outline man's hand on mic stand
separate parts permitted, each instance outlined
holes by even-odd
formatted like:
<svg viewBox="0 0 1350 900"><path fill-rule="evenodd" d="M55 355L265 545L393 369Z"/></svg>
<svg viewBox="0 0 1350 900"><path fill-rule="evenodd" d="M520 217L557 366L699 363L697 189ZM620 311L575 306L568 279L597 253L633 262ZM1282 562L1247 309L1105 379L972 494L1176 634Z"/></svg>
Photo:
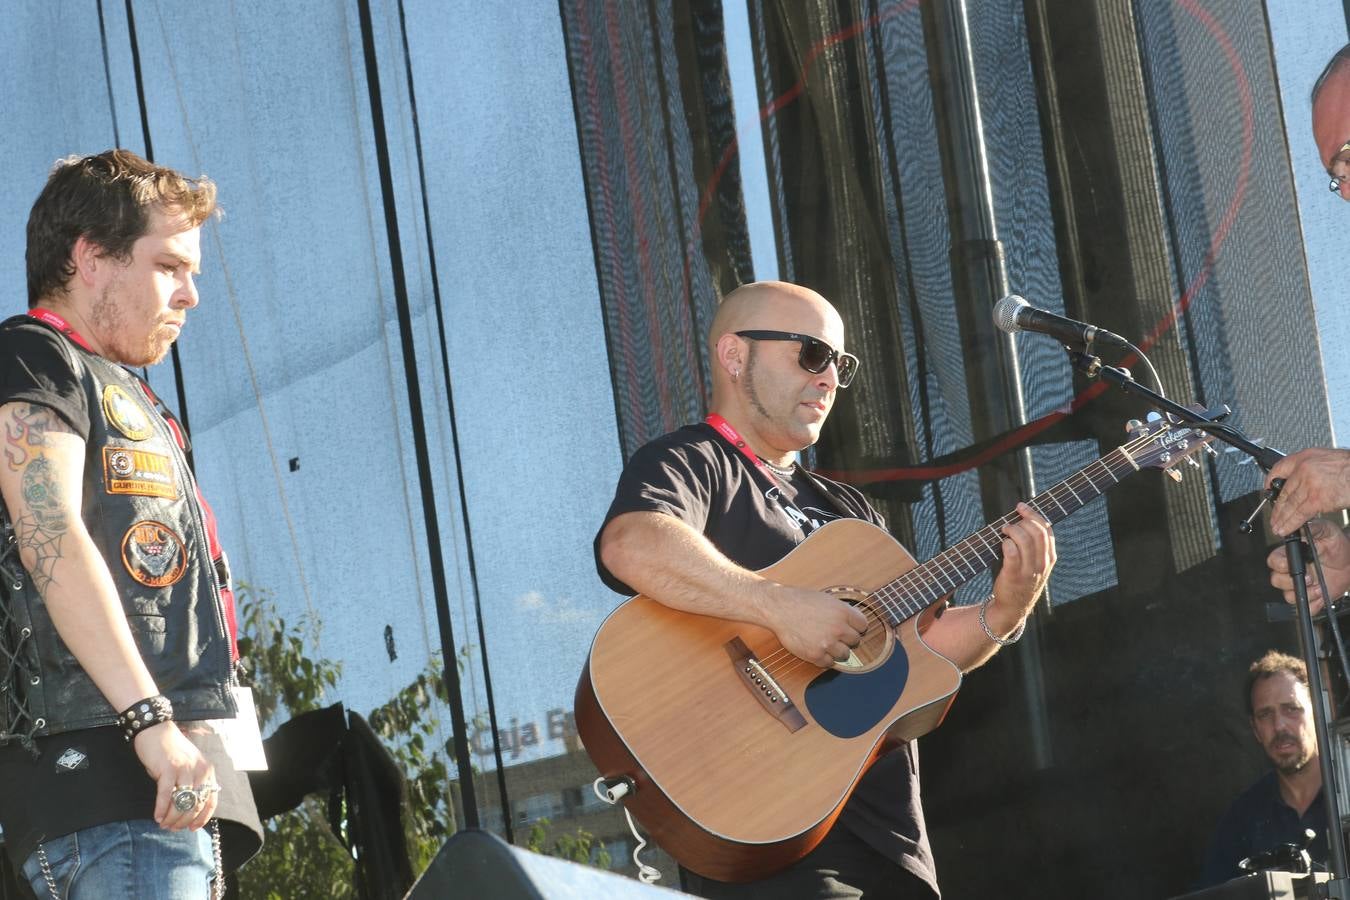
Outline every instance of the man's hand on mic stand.
<svg viewBox="0 0 1350 900"><path fill-rule="evenodd" d="M1350 589L1350 536L1330 522L1319 519L1309 522L1331 596L1336 599ZM1271 572L1270 581L1274 587L1282 592L1286 602L1292 605L1295 601L1287 554L1284 546L1278 546L1267 556L1267 565ZM1325 599L1313 570L1310 566L1306 578L1310 612L1315 615L1324 607Z"/></svg>
<svg viewBox="0 0 1350 900"><path fill-rule="evenodd" d="M1271 467L1266 479L1266 488L1274 479L1281 478L1285 480L1271 514L1271 527L1280 537L1292 533L1313 517L1350 507L1350 450L1338 449L1312 448L1287 456Z"/></svg>

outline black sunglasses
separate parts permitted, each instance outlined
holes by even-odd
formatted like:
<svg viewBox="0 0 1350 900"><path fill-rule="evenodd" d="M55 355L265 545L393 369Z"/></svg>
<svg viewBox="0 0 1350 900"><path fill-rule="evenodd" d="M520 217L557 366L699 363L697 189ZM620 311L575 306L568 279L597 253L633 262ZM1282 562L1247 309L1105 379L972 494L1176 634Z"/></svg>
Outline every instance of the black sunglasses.
<svg viewBox="0 0 1350 900"><path fill-rule="evenodd" d="M799 342L801 346L798 362L803 369L813 374L819 374L825 371L832 362L836 363L839 387L847 388L856 374L860 364L858 358L851 354L835 350L822 340L808 335L770 330L745 330L736 332L737 336L754 340L793 341Z"/></svg>

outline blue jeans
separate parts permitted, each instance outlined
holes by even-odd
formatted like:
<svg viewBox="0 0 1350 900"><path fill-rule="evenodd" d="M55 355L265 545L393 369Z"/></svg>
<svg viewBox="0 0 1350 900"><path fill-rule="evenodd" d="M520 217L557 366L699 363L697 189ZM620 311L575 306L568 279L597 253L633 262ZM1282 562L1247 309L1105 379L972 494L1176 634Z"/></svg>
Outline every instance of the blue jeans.
<svg viewBox="0 0 1350 900"><path fill-rule="evenodd" d="M139 898L143 900L209 900L214 867L214 851L209 827L193 831L166 831L149 819L112 823L88 828L41 843L40 850L44 851L59 900L98 900L102 898ZM33 852L23 864L23 873L38 898L48 900L54 895L41 868L40 851Z"/></svg>

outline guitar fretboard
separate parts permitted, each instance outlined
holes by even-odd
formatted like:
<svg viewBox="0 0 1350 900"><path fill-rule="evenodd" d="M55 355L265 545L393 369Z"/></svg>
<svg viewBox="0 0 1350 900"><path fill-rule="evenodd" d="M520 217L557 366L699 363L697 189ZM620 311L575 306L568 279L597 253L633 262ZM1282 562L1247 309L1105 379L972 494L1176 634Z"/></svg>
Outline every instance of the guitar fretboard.
<svg viewBox="0 0 1350 900"><path fill-rule="evenodd" d="M1002 529L1022 518L1014 511L977 531L875 591L872 596L882 601L890 624L896 625L910 618L989 568L1001 557ZM1031 499L1028 504L1053 525L1100 496L1138 469L1139 465L1126 444Z"/></svg>

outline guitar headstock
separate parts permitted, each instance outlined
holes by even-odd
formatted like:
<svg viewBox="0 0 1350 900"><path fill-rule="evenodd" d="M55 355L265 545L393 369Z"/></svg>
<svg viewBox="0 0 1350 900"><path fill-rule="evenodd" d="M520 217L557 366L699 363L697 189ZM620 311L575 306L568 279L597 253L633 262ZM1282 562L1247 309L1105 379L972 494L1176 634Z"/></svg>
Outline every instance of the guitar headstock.
<svg viewBox="0 0 1350 900"><path fill-rule="evenodd" d="M1214 439L1212 435L1200 430L1155 413L1150 413L1147 421L1131 420L1125 427L1133 439L1125 446L1134 462L1142 468L1146 466L1160 468L1175 480L1181 481L1181 473L1174 468L1185 459L1198 468L1199 464L1193 456L1203 450L1212 454L1216 453L1209 445Z"/></svg>

